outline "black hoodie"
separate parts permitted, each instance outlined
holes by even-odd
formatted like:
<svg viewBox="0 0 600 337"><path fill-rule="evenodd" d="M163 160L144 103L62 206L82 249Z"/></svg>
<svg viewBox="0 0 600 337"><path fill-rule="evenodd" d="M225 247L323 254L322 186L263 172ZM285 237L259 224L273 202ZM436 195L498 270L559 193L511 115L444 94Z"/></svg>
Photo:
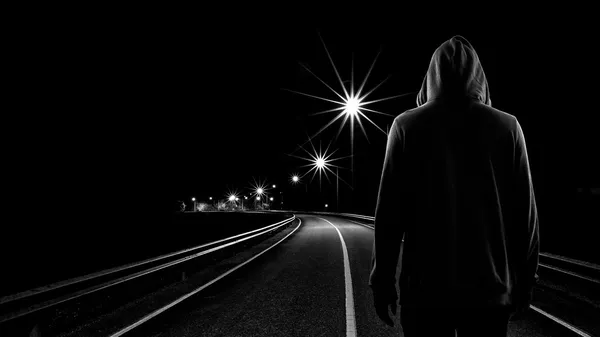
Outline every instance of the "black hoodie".
<svg viewBox="0 0 600 337"><path fill-rule="evenodd" d="M539 249L539 230L536 204L523 132L515 117L492 107L487 80L475 50L464 37L454 36L439 47L434 53L417 99L417 108L409 110L396 117L389 133L375 216L375 240L373 249L372 268L369 284L375 289L387 289L395 283L395 275L403 236L402 265L400 277L400 304L417 303L426 306L456 307L460 306L507 305L526 300L536 280Z"/></svg>

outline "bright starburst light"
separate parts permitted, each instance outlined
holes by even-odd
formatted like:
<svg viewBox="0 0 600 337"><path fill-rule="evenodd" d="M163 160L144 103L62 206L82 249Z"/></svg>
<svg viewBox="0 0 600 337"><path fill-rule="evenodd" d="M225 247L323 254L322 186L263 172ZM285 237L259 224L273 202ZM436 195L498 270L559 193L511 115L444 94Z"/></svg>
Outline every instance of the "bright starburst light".
<svg viewBox="0 0 600 337"><path fill-rule="evenodd" d="M257 201L258 200L264 196L266 197L269 185L264 182L254 180L254 181L251 185L251 192L253 196L257 197Z"/></svg>
<svg viewBox="0 0 600 337"><path fill-rule="evenodd" d="M239 194L237 191L233 190L229 190L226 196L228 201L233 203L239 199Z"/></svg>
<svg viewBox="0 0 600 337"><path fill-rule="evenodd" d="M298 174L293 174L290 179L291 179L291 183L294 184L295 184L299 183L300 179Z"/></svg>
<svg viewBox="0 0 600 337"><path fill-rule="evenodd" d="M319 174L319 184L321 184L323 174L330 183L331 182L327 173L331 173L336 177L336 173L330 167L338 168L342 167L332 164L332 162L353 156L340 157L331 159L336 150L328 154L329 146L323 152L320 146L318 153L312 142L309 138L313 153L309 152L301 146L299 147L309 155L309 158L297 156L292 154L290 156L304 160L310 163L300 167L312 167L307 172L300 177L296 176L299 180L311 172L313 172L310 182L313 181L317 173ZM352 186L347 183L337 175L337 178L345 183L352 188Z"/></svg>
<svg viewBox="0 0 600 337"><path fill-rule="evenodd" d="M364 107L367 105L403 96L414 93L414 92L387 97L368 101L365 100L391 76L389 76L373 88L364 94L363 92L366 83L381 51L376 56L361 84L356 93L354 86L354 61L352 58L352 64L350 86L349 91L346 87L321 36L319 35L330 62L338 79L343 92L339 93L315 74L309 68L302 64L303 67L337 96L339 100L330 99L309 94L293 90L285 89L292 92L332 103L340 105L334 108L312 114L317 115L327 113L340 111L333 119L313 135L310 139L314 138L330 126L343 117L343 120L337 133L336 138L338 137L347 121L350 120L350 128L352 152L353 152L354 134L354 121L357 121L368 142L368 137L361 119L363 118L374 126L384 134L387 133L368 117L364 112L367 112L394 117L393 115L385 113L370 108Z"/></svg>

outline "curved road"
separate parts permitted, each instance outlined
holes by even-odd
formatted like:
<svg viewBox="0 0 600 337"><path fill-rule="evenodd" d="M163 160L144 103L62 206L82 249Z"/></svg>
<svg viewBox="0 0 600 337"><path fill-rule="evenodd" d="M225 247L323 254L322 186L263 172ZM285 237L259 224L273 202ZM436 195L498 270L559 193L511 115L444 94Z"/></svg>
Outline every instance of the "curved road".
<svg viewBox="0 0 600 337"><path fill-rule="evenodd" d="M288 239L226 278L126 335L155 336L403 336L397 312L394 327L388 327L378 319L374 311L368 281L373 235L373 230L356 222L329 216L298 215L302 220L302 226ZM569 336L544 319L531 313L526 320L509 323L509 336ZM348 257L344 257L344 244Z"/></svg>

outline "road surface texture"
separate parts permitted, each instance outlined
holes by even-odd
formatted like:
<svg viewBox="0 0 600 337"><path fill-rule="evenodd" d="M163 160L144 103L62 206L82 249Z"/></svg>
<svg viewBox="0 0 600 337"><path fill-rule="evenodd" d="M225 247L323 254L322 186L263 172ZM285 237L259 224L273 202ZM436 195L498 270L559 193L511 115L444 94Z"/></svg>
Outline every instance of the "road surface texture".
<svg viewBox="0 0 600 337"><path fill-rule="evenodd" d="M394 327L385 326L375 314L368 282L373 235L372 229L352 221L330 216L298 215L302 220L302 226L288 239L234 273L126 334L126 336L340 336L403 336L397 312ZM531 310L524 319L509 323L509 336L576 336L548 319ZM344 250L348 251L346 264ZM349 267L349 273L344 269Z"/></svg>

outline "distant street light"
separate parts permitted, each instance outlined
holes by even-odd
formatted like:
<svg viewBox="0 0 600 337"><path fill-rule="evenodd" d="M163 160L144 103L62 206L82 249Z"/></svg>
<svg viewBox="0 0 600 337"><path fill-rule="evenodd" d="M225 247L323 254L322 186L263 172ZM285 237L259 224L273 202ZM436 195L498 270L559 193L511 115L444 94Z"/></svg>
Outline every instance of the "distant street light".
<svg viewBox="0 0 600 337"><path fill-rule="evenodd" d="M274 184L271 186L274 188L276 188L276 185Z"/></svg>
<svg viewBox="0 0 600 337"><path fill-rule="evenodd" d="M310 158L307 158L294 155L289 155L309 162L309 164L302 166L305 167L310 166L311 168L298 179L300 179L314 171L310 181L312 181L318 172L319 176L319 184L321 184L321 177L323 173L329 182L328 172L334 174L338 179L339 177L330 167L340 168L339 166L331 164L332 162L338 160L346 158L347 157L341 157L330 159L337 150L336 150L328 154L329 146L323 151L320 146L318 152L310 140L310 142L313 152L311 153L302 147L300 148L308 154ZM351 187L347 182L347 184Z"/></svg>
<svg viewBox="0 0 600 337"><path fill-rule="evenodd" d="M191 199L193 202L193 212L197 211L196 210L196 201L195 197L191 197L193 198Z"/></svg>
<svg viewBox="0 0 600 337"><path fill-rule="evenodd" d="M292 178L292 182L294 183L298 183L299 181L299 177L296 175L295 174Z"/></svg>
<svg viewBox="0 0 600 337"><path fill-rule="evenodd" d="M275 199L272 197L270 197L270 201L273 201Z"/></svg>
<svg viewBox="0 0 600 337"><path fill-rule="evenodd" d="M328 204L325 204L326 209L328 206Z"/></svg>
<svg viewBox="0 0 600 337"><path fill-rule="evenodd" d="M261 199L258 195L256 198L257 201L260 201Z"/></svg>
<svg viewBox="0 0 600 337"><path fill-rule="evenodd" d="M236 201L239 199L238 194L238 192L234 191L229 191L227 195L227 198L230 203L235 207L237 207Z"/></svg>

